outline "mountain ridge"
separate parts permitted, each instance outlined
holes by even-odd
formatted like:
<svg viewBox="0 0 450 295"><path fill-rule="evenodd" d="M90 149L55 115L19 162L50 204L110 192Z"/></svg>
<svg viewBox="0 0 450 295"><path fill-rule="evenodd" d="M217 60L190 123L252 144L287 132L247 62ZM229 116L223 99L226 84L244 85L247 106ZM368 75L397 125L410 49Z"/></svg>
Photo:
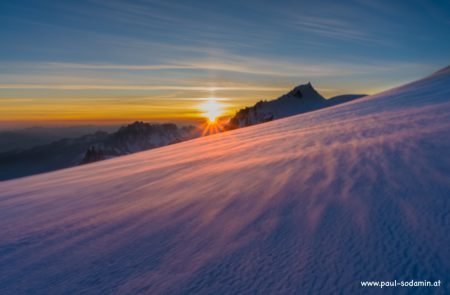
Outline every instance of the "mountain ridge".
<svg viewBox="0 0 450 295"><path fill-rule="evenodd" d="M310 81L309 83L298 85L288 92L273 100L261 100L252 106L241 109L232 117L226 126L226 130L230 130L245 127L270 121L303 113L339 104L363 97L364 95L353 94L351 95L341 95L328 99L322 96L313 86Z"/></svg>
<svg viewBox="0 0 450 295"><path fill-rule="evenodd" d="M100 131L75 138L65 138L46 144L34 147L24 150L16 150L0 153L0 165L3 169L0 170L0 180L5 180L13 178L27 176L89 163L158 147L179 142L199 136L202 132L193 126L183 126L179 127L173 123L161 124L153 124L137 121L129 125L123 126L116 131L111 133Z"/></svg>

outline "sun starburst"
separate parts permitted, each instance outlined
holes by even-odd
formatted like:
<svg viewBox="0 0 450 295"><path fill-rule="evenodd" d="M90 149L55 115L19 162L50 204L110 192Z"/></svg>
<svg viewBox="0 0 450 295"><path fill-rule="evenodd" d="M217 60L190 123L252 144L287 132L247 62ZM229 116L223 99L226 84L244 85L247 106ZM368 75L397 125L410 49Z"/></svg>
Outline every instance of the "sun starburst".
<svg viewBox="0 0 450 295"><path fill-rule="evenodd" d="M203 126L203 136L206 135L218 133L223 131L223 126L219 119L224 113L224 104L220 103L218 99L213 97L209 97L205 102L200 105L200 109L202 110L202 115L207 119Z"/></svg>
<svg viewBox="0 0 450 295"><path fill-rule="evenodd" d="M207 118L210 122L215 122L219 116L223 114L224 110L224 108L222 104L215 98L211 97L206 101L204 103L200 105L201 110L203 111L203 116Z"/></svg>

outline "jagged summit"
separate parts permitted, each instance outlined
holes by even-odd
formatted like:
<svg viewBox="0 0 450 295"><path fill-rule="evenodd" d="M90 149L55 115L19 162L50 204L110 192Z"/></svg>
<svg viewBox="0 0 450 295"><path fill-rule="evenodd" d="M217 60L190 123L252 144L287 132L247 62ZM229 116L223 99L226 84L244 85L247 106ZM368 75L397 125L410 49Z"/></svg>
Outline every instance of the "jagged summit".
<svg viewBox="0 0 450 295"><path fill-rule="evenodd" d="M325 100L325 98L317 92L311 83L311 82L306 83L308 84L301 84L292 89L291 91L279 98L280 99L282 99L289 96L293 96L297 98L302 98L318 100Z"/></svg>
<svg viewBox="0 0 450 295"><path fill-rule="evenodd" d="M228 129L234 129L261 123L310 111L344 102L361 97L362 96L346 96L345 99L334 100L330 99L326 99L317 91L309 81L307 84L302 84L297 86L287 93L274 100L266 101L260 101L251 107L247 107L238 111L234 117L229 120Z"/></svg>

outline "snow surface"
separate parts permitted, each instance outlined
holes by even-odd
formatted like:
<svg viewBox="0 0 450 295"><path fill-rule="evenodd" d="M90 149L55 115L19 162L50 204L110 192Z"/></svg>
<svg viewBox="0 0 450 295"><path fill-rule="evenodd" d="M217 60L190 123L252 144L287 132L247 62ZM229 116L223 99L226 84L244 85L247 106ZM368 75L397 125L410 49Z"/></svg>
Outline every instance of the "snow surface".
<svg viewBox="0 0 450 295"><path fill-rule="evenodd" d="M271 122L84 166L0 183L0 294L146 293L151 294L304 294L417 293L449 293L450 271L450 86L450 70L443 70L423 80L383 93L325 109ZM443 280L441 289L372 289L360 287L360 280Z"/></svg>

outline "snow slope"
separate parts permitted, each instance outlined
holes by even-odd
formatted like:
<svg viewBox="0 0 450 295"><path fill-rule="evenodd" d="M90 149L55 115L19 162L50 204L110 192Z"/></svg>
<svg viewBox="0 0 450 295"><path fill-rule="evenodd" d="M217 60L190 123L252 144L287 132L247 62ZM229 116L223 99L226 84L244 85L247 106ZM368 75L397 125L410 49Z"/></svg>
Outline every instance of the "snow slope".
<svg viewBox="0 0 450 295"><path fill-rule="evenodd" d="M450 271L449 230L450 212L450 73L448 69L414 83L376 95L313 112L80 167L0 183L0 294L146 293L151 294L340 294L379 293L379 289L361 288L360 280L442 280L444 286L438 289L417 288L383 289L381 294L449 293Z"/></svg>

